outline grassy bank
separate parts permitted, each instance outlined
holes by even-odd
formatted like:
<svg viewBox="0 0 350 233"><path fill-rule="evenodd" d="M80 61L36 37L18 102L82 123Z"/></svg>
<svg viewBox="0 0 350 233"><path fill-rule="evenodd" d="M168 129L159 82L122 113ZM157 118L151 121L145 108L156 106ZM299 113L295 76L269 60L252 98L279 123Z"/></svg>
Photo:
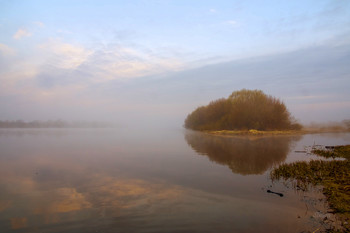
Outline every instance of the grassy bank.
<svg viewBox="0 0 350 233"><path fill-rule="evenodd" d="M263 131L251 129L252 130L211 130L201 131L212 135L223 136L244 136L246 135L251 136L249 135L256 136L267 136L272 135L270 136L277 135L300 135L307 134L326 133L330 133L335 132L333 133L346 132L350 132L347 130L331 130L327 131L321 130L312 129L294 130L279 130Z"/></svg>
<svg viewBox="0 0 350 233"><path fill-rule="evenodd" d="M326 197L330 207L335 214L343 221L343 232L350 232L350 152L350 145L346 146L338 146L330 150L313 150L312 152L320 156L328 158L345 158L345 160L340 160L324 161L318 160L307 162L297 162L290 164L284 164L275 169L271 173L271 178L274 180L284 179L285 180L289 179L294 183L294 187L300 189L306 189L310 185L323 185L323 192Z"/></svg>
<svg viewBox="0 0 350 233"><path fill-rule="evenodd" d="M226 130L208 131L203 131L206 133L214 135L232 136L247 135L290 135L303 134L303 132L299 130L291 130L279 131L281 130L265 131L255 130L251 129L253 130Z"/></svg>
<svg viewBox="0 0 350 233"><path fill-rule="evenodd" d="M312 151L313 153L321 156L327 158L344 158L348 160L350 160L350 145L346 145L348 146L337 146L333 148L335 149L329 150L314 150Z"/></svg>

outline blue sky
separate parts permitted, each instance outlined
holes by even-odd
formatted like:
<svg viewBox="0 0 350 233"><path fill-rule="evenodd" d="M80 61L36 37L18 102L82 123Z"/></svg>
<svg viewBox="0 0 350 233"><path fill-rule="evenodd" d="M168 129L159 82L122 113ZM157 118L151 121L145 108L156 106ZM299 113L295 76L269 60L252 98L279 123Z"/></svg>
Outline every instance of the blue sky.
<svg viewBox="0 0 350 233"><path fill-rule="evenodd" d="M27 1L0 1L0 95L1 119L43 120L47 119L86 120L100 120L115 121L124 124L142 119L167 124L181 125L186 115L196 107L216 98L226 97L233 91L243 88L258 89L281 98L296 117L302 122L342 120L350 117L349 71L350 57L350 2L338 0L329 1L167 1Z"/></svg>

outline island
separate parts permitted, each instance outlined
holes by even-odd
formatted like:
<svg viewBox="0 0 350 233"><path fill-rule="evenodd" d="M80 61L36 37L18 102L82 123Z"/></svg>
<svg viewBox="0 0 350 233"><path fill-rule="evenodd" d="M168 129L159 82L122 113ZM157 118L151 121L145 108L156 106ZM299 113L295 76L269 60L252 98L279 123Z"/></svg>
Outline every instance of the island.
<svg viewBox="0 0 350 233"><path fill-rule="evenodd" d="M189 114L185 120L185 128L217 136L230 136L253 135L257 136L266 135L279 135L302 134L332 132L350 132L350 120L344 120L341 126L324 128L320 127L307 128L298 123L288 110L284 103L277 98L267 95L260 90L243 90L233 92L229 97L212 101L208 105L199 107ZM276 166L270 171L270 177L272 181L282 180L291 182L294 189L303 192L312 186L321 186L329 207L329 213L324 217L323 222L332 222L332 227L326 232L350 232L350 144L341 146L325 146L321 149L315 148L310 152L327 159L307 161L297 161L293 163L283 163ZM231 142L227 142L235 148L224 151L222 144L215 146L211 145L215 138L207 138L203 137L199 139L191 135L186 138L190 146L201 153L208 156L212 160L222 164L227 163L233 172L243 174L256 172L242 170L244 163L248 158L237 156L243 154L239 149L240 147ZM268 151L278 157L276 161L285 156L283 151L279 154L274 151ZM264 159L269 158L261 150L256 157L262 156ZM267 190L268 192L284 196L282 194ZM254 160L247 162L252 167ZM250 150L254 150L254 147L250 146ZM335 215L334 219L328 215ZM245 137L241 139L240 144Z"/></svg>
<svg viewBox="0 0 350 233"><path fill-rule="evenodd" d="M278 134L295 133L300 131L302 127L289 112L285 104L277 98L266 94L260 90L251 90L243 89L239 91L235 91L227 98L223 98L210 102L208 105L199 107L187 116L184 124L185 128L220 135L261 134L267 133Z"/></svg>

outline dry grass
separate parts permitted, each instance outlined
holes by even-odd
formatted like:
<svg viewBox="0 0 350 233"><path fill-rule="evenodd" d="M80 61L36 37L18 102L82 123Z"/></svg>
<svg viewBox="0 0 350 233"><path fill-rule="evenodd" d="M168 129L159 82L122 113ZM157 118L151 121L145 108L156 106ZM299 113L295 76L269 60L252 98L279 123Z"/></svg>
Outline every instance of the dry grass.
<svg viewBox="0 0 350 233"><path fill-rule="evenodd" d="M258 136L271 135L298 135L303 134L303 131L297 130L287 130L281 131L277 130L269 131L263 131L251 129L252 130L227 130L209 131L205 131L203 132L208 133L214 135L234 136L245 135L254 135Z"/></svg>
<svg viewBox="0 0 350 233"><path fill-rule="evenodd" d="M328 161L316 160L308 162L303 161L290 164L284 164L273 170L270 175L271 175L272 180L278 180L282 179L287 180L292 180L295 188L307 189L308 185L323 185L323 192L327 198L327 200L334 213L343 220L343 232L350 232L350 225L344 222L349 222L350 216L350 145L346 146L338 146L331 150L313 150L313 153L326 158L344 158L347 160L338 160ZM336 232L341 232L338 229Z"/></svg>
<svg viewBox="0 0 350 233"><path fill-rule="evenodd" d="M207 130L202 132L210 134L212 135L223 136L247 136L245 135L252 136L260 136L289 135L293 135L314 134L321 133L330 132L328 133L335 132L348 132L348 130L336 131L328 130L330 131L316 130L315 129L311 130L304 129L302 130L279 130L263 131L252 129L250 130Z"/></svg>

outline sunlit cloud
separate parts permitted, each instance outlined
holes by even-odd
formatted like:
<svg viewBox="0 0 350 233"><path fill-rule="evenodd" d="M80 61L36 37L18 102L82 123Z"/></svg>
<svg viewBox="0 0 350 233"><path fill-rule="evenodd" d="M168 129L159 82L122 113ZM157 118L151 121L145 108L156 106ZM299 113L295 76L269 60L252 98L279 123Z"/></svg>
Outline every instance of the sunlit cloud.
<svg viewBox="0 0 350 233"><path fill-rule="evenodd" d="M0 78L0 88L2 95L16 96L20 99L24 99L43 105L49 105L50 103L66 101L72 106L94 105L94 97L90 95L81 93L91 92L91 88L97 84L108 85L108 82L114 80L126 80L160 74L171 71L177 71L183 69L183 63L179 58L172 56L156 55L148 50L141 50L136 47L135 48L117 45L107 45L107 47L98 48L94 47L90 48L77 43L70 43L61 39L50 39L45 42L27 49L35 49L36 52L25 56L17 56L11 60L4 60ZM7 54L14 54L13 50L7 46L1 44L0 53ZM101 100L96 102L98 106Z"/></svg>
<svg viewBox="0 0 350 233"><path fill-rule="evenodd" d="M57 67L65 69L73 69L77 67L85 61L87 60L88 56L92 54L92 51L87 49L82 46L62 42L58 40L49 40L49 41L39 46L43 50L44 53L48 54L48 58L47 62L51 65Z"/></svg>
<svg viewBox="0 0 350 233"><path fill-rule="evenodd" d="M87 63L87 66L90 67L91 72L102 72L99 81L108 80L131 78L153 75L168 71L176 71L182 68L183 64L179 59L175 58L163 58L151 55L131 48L125 47L116 47L106 51L96 51L96 52Z"/></svg>
<svg viewBox="0 0 350 233"><path fill-rule="evenodd" d="M169 71L176 71L183 68L183 63L177 57L163 57L154 55L150 52L145 52L136 48L131 47L110 45L104 48L100 48L88 49L81 45L75 44L75 45L52 39L39 47L47 58L41 66L37 79L42 87L51 87L59 85L64 86L80 83L86 86L111 80L129 79L134 78L159 74Z"/></svg>
<svg viewBox="0 0 350 233"><path fill-rule="evenodd" d="M0 42L0 53L6 56L11 56L15 55L15 50L4 44L1 44Z"/></svg>
<svg viewBox="0 0 350 233"><path fill-rule="evenodd" d="M217 10L213 8L212 8L208 11L211 13L217 13Z"/></svg>
<svg viewBox="0 0 350 233"><path fill-rule="evenodd" d="M65 213L69 212L76 211L88 208L91 208L91 203L88 202L83 194L78 192L75 188L70 188L66 187L62 188L58 188L53 191L50 195L55 196L57 201L48 204L44 206L36 206L33 212L36 214L59 213Z"/></svg>
<svg viewBox="0 0 350 233"><path fill-rule="evenodd" d="M13 36L13 38L17 40L22 38L24 37L28 37L32 35L33 34L25 29L21 29L21 27Z"/></svg>

